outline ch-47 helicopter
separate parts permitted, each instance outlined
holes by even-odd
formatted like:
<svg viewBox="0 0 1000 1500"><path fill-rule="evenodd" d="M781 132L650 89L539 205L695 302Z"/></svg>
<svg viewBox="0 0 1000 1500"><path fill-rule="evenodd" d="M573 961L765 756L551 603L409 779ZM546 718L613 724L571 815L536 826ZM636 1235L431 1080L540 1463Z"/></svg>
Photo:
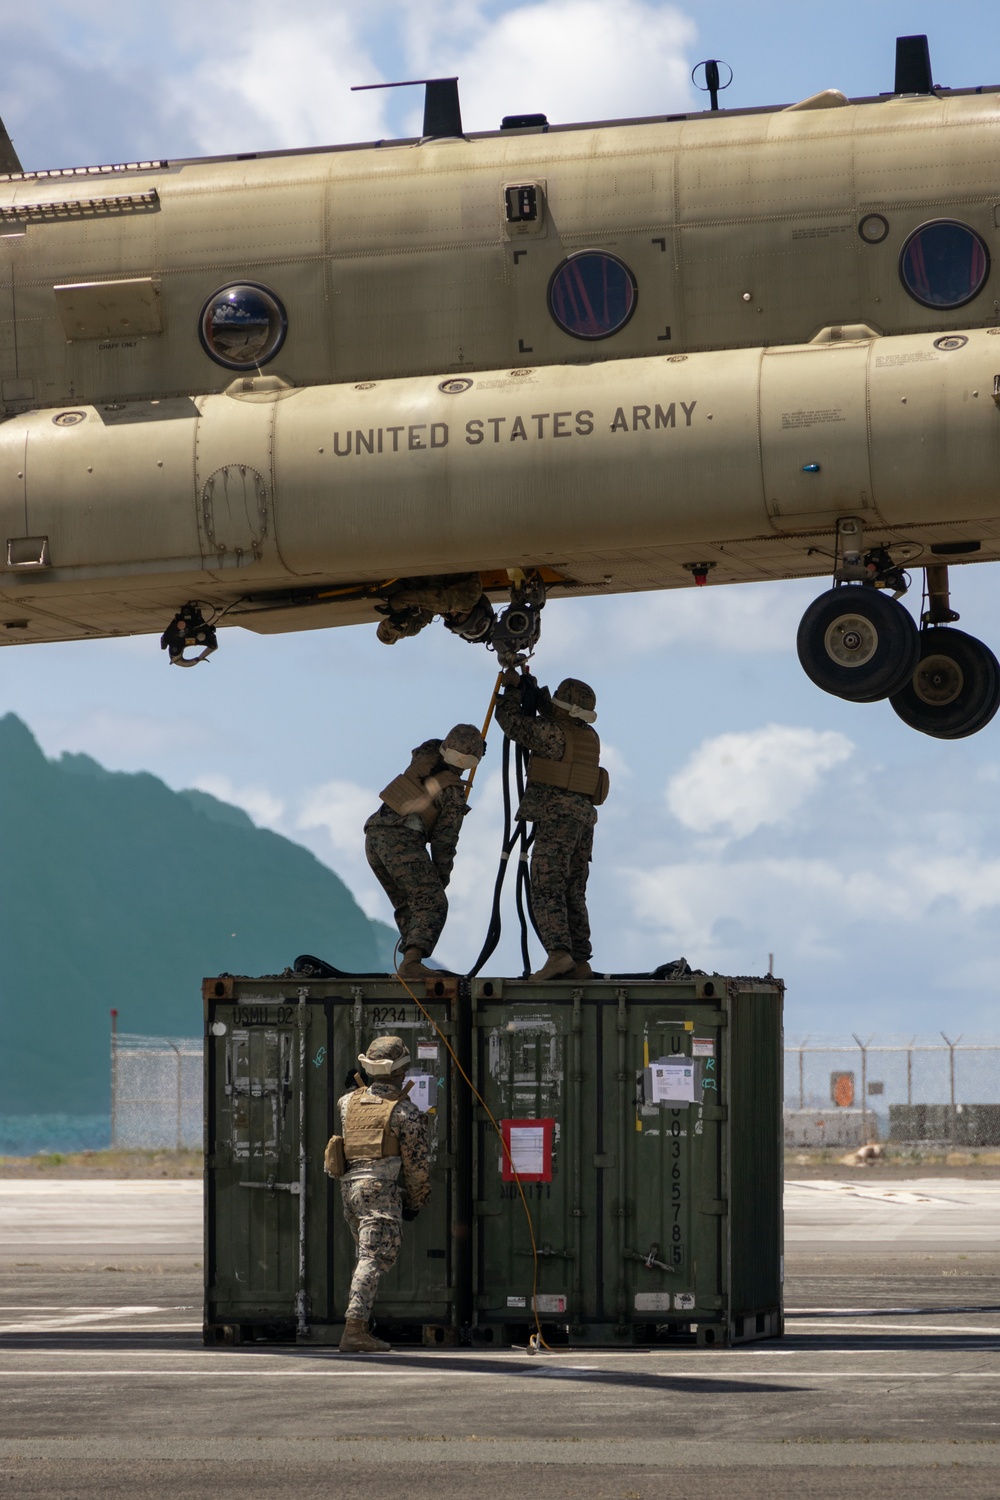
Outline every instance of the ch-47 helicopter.
<svg viewBox="0 0 1000 1500"><path fill-rule="evenodd" d="M456 633L491 644L502 661L522 660L536 642L545 598L816 575L828 582L799 625L798 656L815 684L853 702L888 698L907 724L946 739L982 728L1000 705L1000 666L988 647L953 627L948 565L1000 557L1000 283L990 261L1000 222L1000 89L935 87L925 37L898 39L894 92L855 101L832 89L783 108L719 110L720 65L704 65L712 108L700 113L556 127L540 115L506 117L498 132L463 133L456 79L427 80L422 138L214 158L25 172L0 126L0 638L9 643L160 632L171 661L189 666L215 648L220 622L266 633L378 620L391 641L440 613ZM926 576L920 626L898 601L916 565Z"/></svg>

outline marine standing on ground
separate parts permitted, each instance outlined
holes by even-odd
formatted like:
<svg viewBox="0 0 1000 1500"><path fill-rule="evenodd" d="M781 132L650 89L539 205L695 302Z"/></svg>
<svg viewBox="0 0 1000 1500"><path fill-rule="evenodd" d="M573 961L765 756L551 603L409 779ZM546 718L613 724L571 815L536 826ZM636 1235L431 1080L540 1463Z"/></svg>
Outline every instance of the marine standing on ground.
<svg viewBox="0 0 1000 1500"><path fill-rule="evenodd" d="M401 1091L410 1057L406 1044L396 1036L377 1037L358 1060L369 1079L367 1086L351 1091L338 1100L347 1170L340 1179L345 1218L358 1251L346 1313L345 1331L340 1344L341 1352L387 1352L392 1346L370 1334L368 1325L381 1276L394 1266L402 1244L402 1220L412 1221L430 1196L428 1143L423 1115Z"/></svg>
<svg viewBox="0 0 1000 1500"><path fill-rule="evenodd" d="M410 766L381 792L382 806L365 822L366 854L370 866L391 901L404 955L397 972L404 980L430 977L436 972L420 961L433 952L447 919L448 904L445 892L450 879L463 818L469 810L461 772L477 765L485 751L484 739L474 725L456 725L443 740L431 739L412 750Z"/></svg>
<svg viewBox="0 0 1000 1500"><path fill-rule="evenodd" d="M592 950L586 892L598 806L606 799L610 779L600 764L600 740L591 726L595 719L596 695L588 685L576 679L565 679L550 698L528 673L522 678L512 667L503 674L504 691L496 708L496 719L508 737L530 751L526 790L515 817L536 824L531 860L531 905L537 929L549 957L533 978L590 978Z"/></svg>

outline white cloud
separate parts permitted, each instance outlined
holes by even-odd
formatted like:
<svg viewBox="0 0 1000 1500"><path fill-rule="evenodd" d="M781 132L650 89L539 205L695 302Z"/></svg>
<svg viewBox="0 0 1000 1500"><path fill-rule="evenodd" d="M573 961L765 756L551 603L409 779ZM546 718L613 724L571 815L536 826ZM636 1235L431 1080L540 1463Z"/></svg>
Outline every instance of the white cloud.
<svg viewBox="0 0 1000 1500"><path fill-rule="evenodd" d="M280 831L285 812L285 803L268 789L260 784L239 787L235 786L227 775L217 773L207 773L195 778L194 788L243 809L258 826Z"/></svg>
<svg viewBox="0 0 1000 1500"><path fill-rule="evenodd" d="M352 781L332 780L305 793L295 823L298 830L322 829L326 833L333 849L340 853L350 853L356 849L364 823L378 805L377 793Z"/></svg>
<svg viewBox="0 0 1000 1500"><path fill-rule="evenodd" d="M818 785L823 775L849 758L854 748L850 740L839 732L771 725L755 731L726 733L704 742L668 784L667 801L671 813L687 828L698 833L721 831L739 840L765 825L786 825Z"/></svg>
<svg viewBox="0 0 1000 1500"><path fill-rule="evenodd" d="M797 626L806 607L824 586L820 580L787 580L736 586L695 587L596 599L552 599L542 621L542 637L547 659L561 666L578 662L582 654L601 667L681 649L690 654L794 655Z"/></svg>
<svg viewBox="0 0 1000 1500"><path fill-rule="evenodd" d="M300 147L379 138L386 134L386 96L380 91L351 94L351 85L376 83L384 76L364 38L367 12L339 1L302 0L294 7L278 8L264 0L215 0L212 25L226 37L224 59L216 47L196 46L195 37L204 24L204 7L185 3L175 15L175 25L198 56L191 70L172 75L168 101L175 112L188 117L201 149L207 153Z"/></svg>
<svg viewBox="0 0 1000 1500"><path fill-rule="evenodd" d="M31 717L31 726L42 748L49 757L65 752L88 754L108 769L133 771L146 768L151 760L169 756L171 749L181 738L188 747L204 747L214 740L214 731L194 718L172 718L152 712L145 713L92 709L79 716L36 714Z"/></svg>
<svg viewBox="0 0 1000 1500"><path fill-rule="evenodd" d="M623 0L610 7L601 0L544 0L540 3L513 6L482 26L448 66L459 74L465 124L472 129L497 129L504 114L542 111L554 122L623 117L687 108L692 95L687 50L695 40L695 25L675 7ZM424 50L439 59L446 37L432 27L433 47Z"/></svg>

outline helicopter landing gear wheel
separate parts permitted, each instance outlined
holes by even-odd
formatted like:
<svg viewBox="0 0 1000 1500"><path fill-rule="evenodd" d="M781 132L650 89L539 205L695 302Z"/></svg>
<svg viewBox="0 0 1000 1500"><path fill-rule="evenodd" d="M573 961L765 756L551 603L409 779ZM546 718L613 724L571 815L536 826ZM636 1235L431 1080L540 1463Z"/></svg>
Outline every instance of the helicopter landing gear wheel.
<svg viewBox="0 0 1000 1500"><path fill-rule="evenodd" d="M893 709L908 726L936 738L955 739L966 737L985 727L1000 707L1000 662L985 644L961 631L945 627L931 627L920 635L920 658L911 680L890 698Z"/></svg>
<svg viewBox="0 0 1000 1500"><path fill-rule="evenodd" d="M898 602L873 589L861 586L844 586L827 592L814 600L803 615L797 634L797 652L804 671L817 686L850 702L873 702L899 692L911 678L919 658L920 640L913 618Z"/></svg>

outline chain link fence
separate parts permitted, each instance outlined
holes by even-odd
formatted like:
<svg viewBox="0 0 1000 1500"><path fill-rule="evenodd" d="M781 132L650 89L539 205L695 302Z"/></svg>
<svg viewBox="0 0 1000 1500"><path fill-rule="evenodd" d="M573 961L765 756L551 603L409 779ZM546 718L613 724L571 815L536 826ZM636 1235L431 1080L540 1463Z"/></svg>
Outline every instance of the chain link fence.
<svg viewBox="0 0 1000 1500"><path fill-rule="evenodd" d="M111 1054L111 1149L202 1149L203 1140L203 1093L202 1080L203 1044L200 1038L174 1039L113 1032Z"/></svg>
<svg viewBox="0 0 1000 1500"><path fill-rule="evenodd" d="M877 1140L910 1145L1000 1146L1000 1039L951 1037L942 1032L936 1037L811 1036L786 1038L784 1060L785 1141L787 1146L853 1146Z"/></svg>

